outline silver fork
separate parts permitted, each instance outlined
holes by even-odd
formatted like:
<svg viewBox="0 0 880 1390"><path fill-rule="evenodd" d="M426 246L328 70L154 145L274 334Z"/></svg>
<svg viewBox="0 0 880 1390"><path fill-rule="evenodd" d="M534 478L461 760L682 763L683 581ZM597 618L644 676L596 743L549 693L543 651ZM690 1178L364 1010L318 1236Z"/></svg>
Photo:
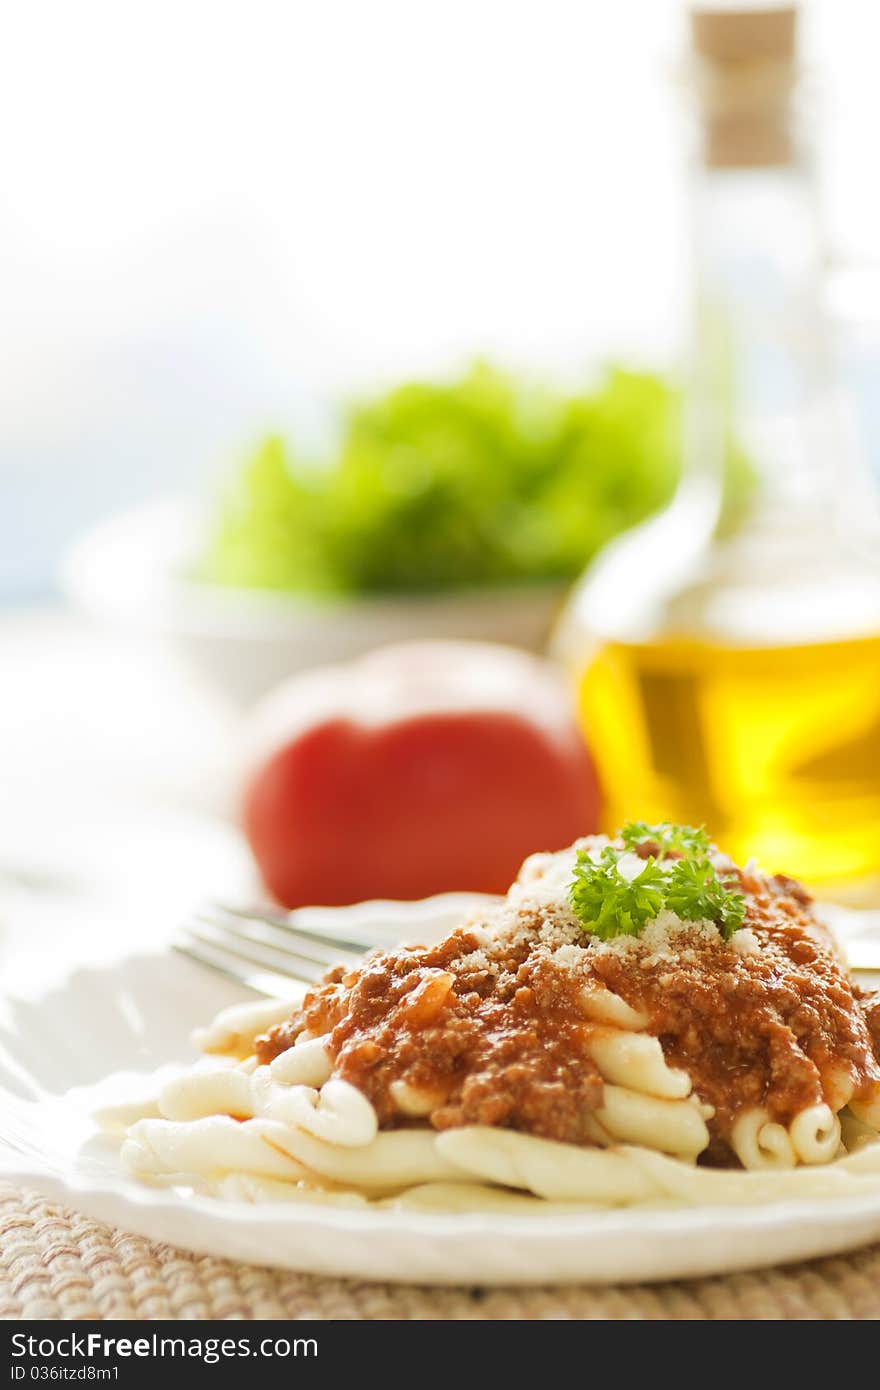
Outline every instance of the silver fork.
<svg viewBox="0 0 880 1390"><path fill-rule="evenodd" d="M291 980L311 984L319 982L330 967L339 964L351 967L361 964L364 954L382 942L363 935L345 937L295 924L295 914L263 909L238 908L220 904L211 904L201 909L178 929L172 943L174 950L258 993L273 996L289 994Z"/></svg>
<svg viewBox="0 0 880 1390"><path fill-rule="evenodd" d="M318 983L332 965L358 966L369 949L388 944L388 939L366 933L343 936L298 924L296 913L213 904L205 907L179 929L172 943L176 951L258 993L272 997L289 995L291 981L309 984ZM847 953L850 972L880 974L880 913L860 913L822 905L822 914L828 917Z"/></svg>

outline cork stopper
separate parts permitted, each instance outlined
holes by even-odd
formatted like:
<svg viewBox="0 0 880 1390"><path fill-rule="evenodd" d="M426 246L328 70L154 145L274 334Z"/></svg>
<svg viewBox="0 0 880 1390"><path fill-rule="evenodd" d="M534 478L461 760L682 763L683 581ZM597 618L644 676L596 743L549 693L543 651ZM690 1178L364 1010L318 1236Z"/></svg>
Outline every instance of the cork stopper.
<svg viewBox="0 0 880 1390"><path fill-rule="evenodd" d="M796 47L797 4L757 8L722 8L706 5L693 6L690 12L691 39L695 65L695 76L704 135L703 158L709 168L750 168L792 164L797 156L792 130L792 98L798 77Z"/></svg>

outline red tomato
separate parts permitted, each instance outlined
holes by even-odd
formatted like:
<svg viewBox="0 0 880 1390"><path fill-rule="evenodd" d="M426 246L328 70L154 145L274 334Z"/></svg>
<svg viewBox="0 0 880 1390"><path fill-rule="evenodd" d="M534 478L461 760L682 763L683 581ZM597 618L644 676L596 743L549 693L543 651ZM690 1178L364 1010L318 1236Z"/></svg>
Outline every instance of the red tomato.
<svg viewBox="0 0 880 1390"><path fill-rule="evenodd" d="M259 749L244 795L244 828L267 888L285 906L346 904L375 897L411 899L449 890L505 892L524 858L533 851L558 849L597 828L599 799L592 763L570 715L555 671L547 664L512 649L473 643L415 643L379 651L354 663L293 678L271 697L257 717Z"/></svg>

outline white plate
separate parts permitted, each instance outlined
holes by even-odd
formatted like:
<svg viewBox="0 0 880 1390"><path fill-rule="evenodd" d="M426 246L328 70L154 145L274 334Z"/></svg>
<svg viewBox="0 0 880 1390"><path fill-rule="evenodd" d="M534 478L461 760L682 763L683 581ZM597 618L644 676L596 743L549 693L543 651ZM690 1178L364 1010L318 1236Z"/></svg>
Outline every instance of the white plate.
<svg viewBox="0 0 880 1390"><path fill-rule="evenodd" d="M113 1141L98 1135L89 1113L98 1102L145 1086L145 1074L192 1057L189 1030L242 995L233 986L172 953L153 951L74 971L44 989L7 1000L0 1015L0 1172L64 1201L95 1218L153 1238L209 1254L327 1274L409 1282L510 1284L655 1280L752 1268L843 1251L880 1238L880 1198L789 1202L755 1208L632 1210L565 1215L437 1214L219 1202L141 1186L120 1171ZM457 894L416 904L365 904L347 910L306 910L304 915L345 931L383 923L390 939L434 939L459 920L467 898Z"/></svg>

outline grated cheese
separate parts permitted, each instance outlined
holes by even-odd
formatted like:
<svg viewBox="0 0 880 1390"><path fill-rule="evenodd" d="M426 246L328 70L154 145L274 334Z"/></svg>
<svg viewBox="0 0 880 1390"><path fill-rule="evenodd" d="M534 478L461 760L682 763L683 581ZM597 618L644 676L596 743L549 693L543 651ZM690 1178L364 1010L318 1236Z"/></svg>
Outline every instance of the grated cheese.
<svg viewBox="0 0 880 1390"><path fill-rule="evenodd" d="M730 940L730 946L738 955L743 956L755 955L761 950L760 942L754 931L750 928L742 928L733 934Z"/></svg>
<svg viewBox="0 0 880 1390"><path fill-rule="evenodd" d="M661 911L656 918L646 923L639 936L620 936L605 940L588 934L572 909L568 898L578 852L585 850L595 861L611 841L605 835L584 838L560 852L534 854L526 860L506 899L467 924L467 930L481 942L477 949L463 953L454 965L460 970L486 972L501 982L511 978L499 946L528 943L532 951L551 960L558 969L575 975L589 970L591 960L609 955L631 958L636 967L650 971L676 964L696 964L701 950L722 945L722 936L716 924L708 920L686 921L670 910ZM754 955L761 950L759 939L751 928L742 928L732 936L728 945L740 956ZM619 871L631 881L644 867L644 861L635 853L623 852L618 861ZM732 868L732 861L716 852L719 866Z"/></svg>

